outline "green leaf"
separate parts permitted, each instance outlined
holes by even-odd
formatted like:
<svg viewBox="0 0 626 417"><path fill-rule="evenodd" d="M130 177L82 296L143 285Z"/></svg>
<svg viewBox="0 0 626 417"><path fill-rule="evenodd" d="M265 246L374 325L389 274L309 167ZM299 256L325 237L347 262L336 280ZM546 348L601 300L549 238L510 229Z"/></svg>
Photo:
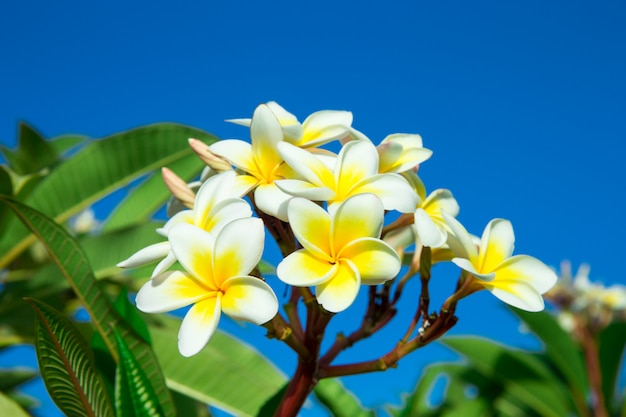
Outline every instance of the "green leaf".
<svg viewBox="0 0 626 417"><path fill-rule="evenodd" d="M455 337L442 340L444 344L467 358L474 369L490 378L499 380L510 394L515 396L544 417L556 417L568 415L572 412L566 390L562 382L557 379L546 365L535 356L527 352L514 350L483 339L464 337Z"/></svg>
<svg viewBox="0 0 626 417"><path fill-rule="evenodd" d="M50 139L50 144L54 149L57 155L61 155L66 152L77 146L86 142L88 138L83 135L62 135L54 138Z"/></svg>
<svg viewBox="0 0 626 417"><path fill-rule="evenodd" d="M196 355L186 358L180 355L177 345L178 333L181 320L166 316L159 316L160 325L150 325L153 348L160 362L170 388L182 394L239 416L257 416L265 403L287 382L285 376L261 354L246 344L220 331L216 332L208 345Z"/></svg>
<svg viewBox="0 0 626 417"><path fill-rule="evenodd" d="M124 341L116 329L114 332L118 348L119 360L116 372L115 387L115 395L116 417L159 417L164 415L159 403L159 399L153 390L151 385L146 375L143 371L139 363Z"/></svg>
<svg viewBox="0 0 626 417"><path fill-rule="evenodd" d="M0 194L9 195L9 196L13 195L13 190L12 179L6 167L0 164Z"/></svg>
<svg viewBox="0 0 626 417"><path fill-rule="evenodd" d="M35 344L39 366L43 380L50 395L56 404L69 417L97 416L114 416L113 408L103 383L96 370L93 358L87 344L71 321L45 304L34 299L26 299L36 311L36 340Z"/></svg>
<svg viewBox="0 0 626 417"><path fill-rule="evenodd" d="M164 183L160 174L156 172L138 186L129 192L127 196L115 209L104 225L103 230L108 231L125 227L141 222L145 222L161 207L167 202L171 195ZM168 168L175 172L179 177L188 182L197 177L205 164L193 153L169 164Z"/></svg>
<svg viewBox="0 0 626 417"><path fill-rule="evenodd" d="M163 123L142 127L113 135L103 139L91 142L70 158L59 165L46 177L37 186L23 202L61 223L110 193L140 176L167 165L192 154L187 139L193 137L209 142L215 141L215 137L198 129L170 123ZM20 227L19 222L10 222L4 231L0 245L0 268L5 266L28 246L33 240L29 235L28 231Z"/></svg>
<svg viewBox="0 0 626 417"><path fill-rule="evenodd" d="M626 340L626 322L621 322L617 321L612 323L600 333L598 344L598 354L600 362L600 369L602 377L602 387L608 411L617 408L613 405L616 403L618 375L621 367Z"/></svg>
<svg viewBox="0 0 626 417"><path fill-rule="evenodd" d="M1 392L0 393L0 415L6 416L17 417L31 417L24 409L19 406L19 404L8 396Z"/></svg>
<svg viewBox="0 0 626 417"><path fill-rule="evenodd" d="M0 369L0 391L6 392L12 390L16 388L20 385L36 377L39 373L34 370L29 368L20 367L16 367L11 369Z"/></svg>
<svg viewBox="0 0 626 417"><path fill-rule="evenodd" d="M582 354L579 348L573 341L569 334L564 331L551 313L545 312L529 312L513 308L510 308L545 345L547 355L555 366L564 376L572 389L572 394L576 396L577 403L583 408L586 403L585 399L588 386L588 380Z"/></svg>
<svg viewBox="0 0 626 417"><path fill-rule="evenodd" d="M57 265L62 272L89 313L95 327L103 337L111 353L116 357L115 341L110 326L117 326L128 345L140 362L160 399L161 404L167 416L175 414L173 403L166 386L157 360L149 346L125 323L114 309L112 304L101 290L92 272L86 255L74 238L69 235L65 229L41 213L21 203L6 197L0 196L0 201L13 210L27 227L37 236L48 251L51 258Z"/></svg>
<svg viewBox="0 0 626 417"><path fill-rule="evenodd" d="M328 409L331 415L335 417L375 417L376 413L372 410L367 409L362 406L354 394L346 389L337 379L321 379L314 389L314 395L321 404Z"/></svg>
<svg viewBox="0 0 626 417"><path fill-rule="evenodd" d="M33 128L24 122L20 122L18 128L18 150L12 151L4 146L0 148L12 169L17 173L21 175L31 174L51 165L56 161L56 154L54 148Z"/></svg>

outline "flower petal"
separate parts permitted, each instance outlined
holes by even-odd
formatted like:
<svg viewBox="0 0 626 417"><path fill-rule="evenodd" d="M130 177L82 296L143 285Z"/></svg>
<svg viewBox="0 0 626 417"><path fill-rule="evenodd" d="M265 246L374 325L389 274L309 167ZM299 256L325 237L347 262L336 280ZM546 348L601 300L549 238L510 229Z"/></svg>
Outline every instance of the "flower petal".
<svg viewBox="0 0 626 417"><path fill-rule="evenodd" d="M204 284L212 288L216 288L213 271L213 258L215 239L211 234L195 226L184 223L179 223L172 227L169 233L169 238L172 250L180 263L186 271Z"/></svg>
<svg viewBox="0 0 626 417"><path fill-rule="evenodd" d="M238 198L230 198L217 203L202 217L196 217L196 225L202 229L215 235L227 224L236 219L243 218L248 218L252 216L252 211L249 205L245 200Z"/></svg>
<svg viewBox="0 0 626 417"><path fill-rule="evenodd" d="M267 105L262 104L257 107L254 112L250 128L250 132L252 145L252 151L256 163L262 173L267 176L283 161L277 149L277 144L282 141L283 136L280 124L277 118Z"/></svg>
<svg viewBox="0 0 626 417"><path fill-rule="evenodd" d="M445 189L437 189L430 194L422 204L422 208L428 212L431 217L434 216L441 219L441 215L439 211L445 211L450 215L454 217L458 216L460 209L458 203L449 190Z"/></svg>
<svg viewBox="0 0 626 417"><path fill-rule="evenodd" d="M176 258L173 252L170 250L165 258L158 263L152 273L151 278L153 278L158 275L164 272L176 262Z"/></svg>
<svg viewBox="0 0 626 417"><path fill-rule="evenodd" d="M499 285L505 283L500 283L496 286L494 281L482 285L500 300L510 305L524 310L534 312L544 310L544 302L542 297L532 286L527 283L519 281L515 281L507 282L506 285Z"/></svg>
<svg viewBox="0 0 626 417"><path fill-rule="evenodd" d="M320 187L306 181L289 179L285 180L278 180L273 183L284 192L290 195L304 198L315 201L327 201L333 198L335 195L334 191L329 188L324 186Z"/></svg>
<svg viewBox="0 0 626 417"><path fill-rule="evenodd" d="M339 205L336 212L333 216L331 230L332 235L333 254L340 252L345 245L356 239L367 237L379 237L382 230L384 219L384 212L381 200L376 196L372 194L359 194L348 199Z"/></svg>
<svg viewBox="0 0 626 417"><path fill-rule="evenodd" d="M260 176L255 162L252 150L252 146L250 143L235 139L227 139L218 141L209 146L210 151L217 155L227 159L231 163L238 168L257 177Z"/></svg>
<svg viewBox="0 0 626 417"><path fill-rule="evenodd" d="M125 260L118 263L117 266L121 268L132 268L162 259L167 256L170 251L170 243L166 241L153 244L141 249Z"/></svg>
<svg viewBox="0 0 626 417"><path fill-rule="evenodd" d="M320 259L305 249L301 249L290 254L281 261L277 267L277 275L280 280L290 285L301 287L306 287L320 284L326 281L336 273L337 265L333 264L326 260Z"/></svg>
<svg viewBox="0 0 626 417"><path fill-rule="evenodd" d="M513 252L514 242L514 235L512 225L508 220L500 219L493 219L487 225L483 233L479 249L478 265L476 265L480 272L488 273L493 271L498 265L511 256Z"/></svg>
<svg viewBox="0 0 626 417"><path fill-rule="evenodd" d="M258 325L265 323L272 319L278 311L278 301L271 287L260 279L248 276L229 278L223 284L224 294L222 298L222 311L233 319L248 321Z"/></svg>
<svg viewBox="0 0 626 417"><path fill-rule="evenodd" d="M250 271L254 269L260 260L263 252L265 234L262 220L258 218L244 218L234 220L226 225L217 236L215 241L214 258L214 264L213 268L215 281L219 288L223 289L222 286L225 281L233 277L247 275Z"/></svg>
<svg viewBox="0 0 626 417"><path fill-rule="evenodd" d="M221 314L220 296L212 297L195 304L187 313L182 321L178 337L178 347L181 354L186 357L194 356L204 348L214 334L219 322Z"/></svg>
<svg viewBox="0 0 626 417"><path fill-rule="evenodd" d="M542 262L535 258L527 255L515 255L499 265L495 270L496 276L494 281L500 281L504 282L515 281L522 281L533 287L538 293L542 294L548 291L556 283L557 277L554 271Z"/></svg>
<svg viewBox="0 0 626 417"><path fill-rule="evenodd" d="M354 186L378 173L378 154L375 147L371 142L365 141L351 141L344 145L338 156L334 173L337 185L337 191L339 198L344 199L348 197L350 191Z"/></svg>
<svg viewBox="0 0 626 417"><path fill-rule="evenodd" d="M360 183L353 189L353 194L362 193L372 193L379 197L382 201L385 210L395 210L404 213L413 213L417 205L418 198L416 193L405 179L401 175L390 173L378 174L370 177Z"/></svg>
<svg viewBox="0 0 626 417"><path fill-rule="evenodd" d="M283 221L287 221L288 218L287 211L289 200L294 197L282 191L273 183L271 184L261 184L255 189L254 196L255 203L258 208L265 213L277 218Z"/></svg>
<svg viewBox="0 0 626 417"><path fill-rule="evenodd" d="M331 169L321 160L314 154L291 144L282 141L278 146L280 154L286 163L303 178L317 186L326 186L334 189L335 181Z"/></svg>
<svg viewBox="0 0 626 417"><path fill-rule="evenodd" d="M477 278L485 282L490 282L494 280L495 274L494 272L488 273L481 273L477 271L472 263L468 259L456 257L450 260L460 268L470 273Z"/></svg>
<svg viewBox="0 0 626 417"><path fill-rule="evenodd" d="M449 228L451 233L448 234L448 244L453 253L458 257L463 258L477 262L478 256L478 251L474 242L470 235L460 222L452 216L442 211L442 216Z"/></svg>
<svg viewBox="0 0 626 417"><path fill-rule="evenodd" d="M362 285L377 285L394 278L399 273L401 266L401 261L396 251L386 243L376 238L363 238L351 242L345 246L338 256L342 259L344 258L349 259L359 272Z"/></svg>
<svg viewBox="0 0 626 417"><path fill-rule="evenodd" d="M321 259L331 261L332 259L332 251L330 243L331 219L328 213L318 205L304 198L294 198L289 202L288 213L289 221L295 237L301 245L315 256Z"/></svg>
<svg viewBox="0 0 626 417"><path fill-rule="evenodd" d="M447 233L438 226L424 209L418 208L414 214L414 225L416 232L418 238L424 246L435 248L442 246L446 243Z"/></svg>
<svg viewBox="0 0 626 417"><path fill-rule="evenodd" d="M348 260L343 260L337 264L336 272L332 278L316 287L316 296L319 302L327 311L335 313L340 312L346 309L353 303L357 296L360 288L360 276L358 271L354 265Z"/></svg>
<svg viewBox="0 0 626 417"><path fill-rule="evenodd" d="M155 277L144 284L138 292L136 298L136 304L139 310L149 313L157 313L168 312L191 304L206 297L210 294L211 289L203 286L198 282L185 273L180 271L169 271Z"/></svg>
<svg viewBox="0 0 626 417"><path fill-rule="evenodd" d="M303 129L303 136L299 146L318 146L333 140L341 139L349 135L350 131L350 127L353 118L351 112L346 111L324 110L313 113L306 118L302 125Z"/></svg>

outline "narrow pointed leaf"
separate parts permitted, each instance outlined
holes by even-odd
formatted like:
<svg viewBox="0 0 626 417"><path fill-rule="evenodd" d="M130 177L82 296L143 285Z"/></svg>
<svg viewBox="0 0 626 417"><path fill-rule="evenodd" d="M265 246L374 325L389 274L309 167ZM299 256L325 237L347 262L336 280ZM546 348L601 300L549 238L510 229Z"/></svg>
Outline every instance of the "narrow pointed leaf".
<svg viewBox="0 0 626 417"><path fill-rule="evenodd" d="M43 212L58 222L62 222L134 179L192 154L187 138L192 137L209 142L216 140L213 136L200 130L185 126L169 123L161 123L138 128L113 135L103 139L90 142L74 155L57 166L28 196L24 202L30 206ZM4 231L0 243L0 267L6 265L35 240L29 236L28 231L20 227L19 222L10 222Z"/></svg>
<svg viewBox="0 0 626 417"><path fill-rule="evenodd" d="M314 390L314 394L317 399L324 407L328 409L331 415L335 417L375 417L376 413L372 410L366 408L362 406L354 394L348 390L336 379L321 379Z"/></svg>
<svg viewBox="0 0 626 417"><path fill-rule="evenodd" d="M112 304L101 290L94 276L85 253L75 239L68 234L65 229L41 213L34 209L14 200L0 196L0 202L13 210L24 224L38 237L47 250L51 258L58 266L89 313L94 326L104 339L110 352L117 359L114 337L110 326L116 326L133 352L140 362L159 397L165 413L169 416L175 413L172 400L160 370L157 360L149 346L125 323L114 309Z"/></svg>
<svg viewBox="0 0 626 417"><path fill-rule="evenodd" d="M92 354L86 342L70 321L60 313L43 303L34 299L26 299L36 311L36 347L38 362L42 378L51 397L59 408L69 417L98 416L114 416L114 411L103 382L97 372Z"/></svg>
<svg viewBox="0 0 626 417"><path fill-rule="evenodd" d="M0 369L0 391L6 392L12 390L16 388L20 385L36 377L39 374L34 370L29 368L19 367L9 369Z"/></svg>
<svg viewBox="0 0 626 417"><path fill-rule="evenodd" d="M164 416L158 397L155 393L146 375L143 371L139 363L124 341L116 329L114 333L118 349L119 360L116 372L115 387L115 401L116 417L159 417Z"/></svg>

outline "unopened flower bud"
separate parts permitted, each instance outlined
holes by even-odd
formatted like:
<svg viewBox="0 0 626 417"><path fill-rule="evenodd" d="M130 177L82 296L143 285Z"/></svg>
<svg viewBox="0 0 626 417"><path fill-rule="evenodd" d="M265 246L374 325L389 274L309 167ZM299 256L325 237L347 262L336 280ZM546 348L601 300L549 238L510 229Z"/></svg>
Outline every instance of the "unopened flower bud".
<svg viewBox="0 0 626 417"><path fill-rule="evenodd" d="M195 199L195 193L186 182L179 177L172 171L165 167L162 170L162 176L165 184L172 194L172 195L183 203L183 205L189 208L193 208Z"/></svg>
<svg viewBox="0 0 626 417"><path fill-rule="evenodd" d="M209 147L201 141L196 139L190 138L189 140L189 144L192 149L205 164L215 170L219 172L230 170L232 169L231 164L226 160L210 151Z"/></svg>

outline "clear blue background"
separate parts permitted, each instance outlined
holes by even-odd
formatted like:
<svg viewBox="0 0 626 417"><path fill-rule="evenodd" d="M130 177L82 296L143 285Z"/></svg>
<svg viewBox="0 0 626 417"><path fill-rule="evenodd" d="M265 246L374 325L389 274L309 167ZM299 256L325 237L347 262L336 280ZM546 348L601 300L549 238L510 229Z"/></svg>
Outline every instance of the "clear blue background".
<svg viewBox="0 0 626 417"><path fill-rule="evenodd" d="M257 104L274 99L302 119L319 109L344 109L354 112L354 126L376 142L392 132L419 133L435 156L423 165L420 173L429 189L450 188L461 205L460 219L469 231L479 235L492 217L510 218L516 231L516 252L532 254L555 268L564 259L592 264L592 278L610 283L624 282L623 261L626 252L624 202L626 119L626 4L623 0L579 1L397 1L391 2L295 1L164 2L160 1L52 2L23 0L0 5L0 142L11 147L16 143L16 122L26 119L48 137L71 132L98 137L152 122L175 121L209 130L221 137L249 138L246 129L224 123L224 118L249 117ZM400 392L409 390L426 363L455 357L440 346L431 346L401 361L399 369L373 375L344 378L344 383L359 394L367 406L396 401ZM461 303L455 334L477 334L525 347L537 345L518 334L517 323L491 294L481 293ZM265 340L260 330L224 322L224 329L237 329L290 374L294 357L281 344ZM370 358L389 351L413 309L407 299L406 313L388 333L338 359ZM450 292L457 274L453 268L439 268L434 276L435 306ZM348 331L363 309L363 298L345 314ZM30 355L17 351L16 356L0 358L0 365L29 360ZM40 415L55 415L46 408Z"/></svg>

